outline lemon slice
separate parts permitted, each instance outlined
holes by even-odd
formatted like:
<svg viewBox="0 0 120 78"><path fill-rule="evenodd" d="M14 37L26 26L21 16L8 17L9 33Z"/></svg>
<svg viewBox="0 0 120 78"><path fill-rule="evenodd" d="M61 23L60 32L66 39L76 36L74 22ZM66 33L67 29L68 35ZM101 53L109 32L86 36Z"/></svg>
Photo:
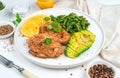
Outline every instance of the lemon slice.
<svg viewBox="0 0 120 78"><path fill-rule="evenodd" d="M21 31L22 34L27 37L30 37L34 35L39 33L39 27L37 23L33 22L29 23L26 23L22 26Z"/></svg>
<svg viewBox="0 0 120 78"><path fill-rule="evenodd" d="M51 18L49 21L45 21L44 18L46 17L50 17L50 16L43 14L42 14L38 15L38 16L43 19L43 23L45 23L51 21Z"/></svg>
<svg viewBox="0 0 120 78"><path fill-rule="evenodd" d="M21 29L21 32L24 36L29 37L33 36L34 35L39 33L39 29L42 24L46 23L47 22L43 19L46 17L50 17L48 16L43 14L39 14L39 15L34 16L27 19L23 25ZM50 21L51 21L51 20L50 19Z"/></svg>
<svg viewBox="0 0 120 78"><path fill-rule="evenodd" d="M44 22L43 18L39 15L35 15L37 16L34 16L30 18L25 22L29 22L27 23L32 22L34 22L40 26L42 26L40 25L44 23Z"/></svg>

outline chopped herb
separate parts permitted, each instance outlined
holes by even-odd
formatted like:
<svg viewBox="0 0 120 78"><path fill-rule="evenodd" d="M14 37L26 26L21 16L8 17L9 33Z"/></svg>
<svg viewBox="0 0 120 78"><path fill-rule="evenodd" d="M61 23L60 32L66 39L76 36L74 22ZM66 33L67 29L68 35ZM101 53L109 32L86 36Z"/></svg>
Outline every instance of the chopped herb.
<svg viewBox="0 0 120 78"><path fill-rule="evenodd" d="M48 30L51 30L52 28L51 24L50 26L49 24L47 27Z"/></svg>
<svg viewBox="0 0 120 78"><path fill-rule="evenodd" d="M17 12L16 17L17 18L13 21L12 21L14 25L18 25L22 20L19 14Z"/></svg>
<svg viewBox="0 0 120 78"><path fill-rule="evenodd" d="M61 32L62 28L60 27L56 27L58 28L54 28L54 32Z"/></svg>
<svg viewBox="0 0 120 78"><path fill-rule="evenodd" d="M17 19L16 20L19 24L22 20L19 14L17 12L16 17Z"/></svg>
<svg viewBox="0 0 120 78"><path fill-rule="evenodd" d="M0 10L4 9L5 7L1 1L0 2Z"/></svg>
<svg viewBox="0 0 120 78"><path fill-rule="evenodd" d="M14 25L17 25L19 23L15 20L13 21L12 21Z"/></svg>
<svg viewBox="0 0 120 78"><path fill-rule="evenodd" d="M50 38L46 38L44 42L47 46L48 45L52 43L52 40Z"/></svg>
<svg viewBox="0 0 120 78"><path fill-rule="evenodd" d="M60 22L54 21L52 22L52 26L57 26L59 23Z"/></svg>
<svg viewBox="0 0 120 78"><path fill-rule="evenodd" d="M50 19L50 17L45 17L44 19L45 21L49 21Z"/></svg>

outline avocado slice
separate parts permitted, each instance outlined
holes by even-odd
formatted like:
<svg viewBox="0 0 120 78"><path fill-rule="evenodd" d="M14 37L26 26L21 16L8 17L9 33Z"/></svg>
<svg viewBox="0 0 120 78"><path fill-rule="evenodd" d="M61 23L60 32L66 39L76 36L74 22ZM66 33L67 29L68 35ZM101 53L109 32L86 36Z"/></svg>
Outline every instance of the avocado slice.
<svg viewBox="0 0 120 78"><path fill-rule="evenodd" d="M66 47L66 51L65 52L66 56L70 57L71 58L75 58L79 56L81 54L87 50L91 47L95 40L95 36L91 31L87 30L82 30L82 31L74 33L71 37Z"/></svg>

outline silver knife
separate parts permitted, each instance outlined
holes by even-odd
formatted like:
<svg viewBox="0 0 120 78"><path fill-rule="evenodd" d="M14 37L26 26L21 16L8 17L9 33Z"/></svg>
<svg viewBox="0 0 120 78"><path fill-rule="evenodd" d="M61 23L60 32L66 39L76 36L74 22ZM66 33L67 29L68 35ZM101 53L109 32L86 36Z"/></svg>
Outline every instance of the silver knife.
<svg viewBox="0 0 120 78"><path fill-rule="evenodd" d="M1 55L0 56L0 63L7 67L8 68L14 68L18 70L20 72L27 78L41 78L39 77L33 73L17 65L16 65L11 61Z"/></svg>

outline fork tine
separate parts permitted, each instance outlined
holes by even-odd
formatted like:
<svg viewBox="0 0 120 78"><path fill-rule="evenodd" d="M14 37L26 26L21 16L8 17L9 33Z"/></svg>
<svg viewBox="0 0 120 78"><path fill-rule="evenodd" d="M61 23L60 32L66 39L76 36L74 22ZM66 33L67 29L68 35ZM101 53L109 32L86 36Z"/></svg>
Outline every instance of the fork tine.
<svg viewBox="0 0 120 78"><path fill-rule="evenodd" d="M20 71L21 73L24 69L16 65L11 61L1 55L0 56L0 62L5 65L5 66L9 68L13 67Z"/></svg>
<svg viewBox="0 0 120 78"><path fill-rule="evenodd" d="M4 58L5 59L1 54L0 57L2 60Z"/></svg>
<svg viewBox="0 0 120 78"><path fill-rule="evenodd" d="M0 56L0 62L6 66L8 67L12 67L13 63L13 62L7 59L1 55Z"/></svg>
<svg viewBox="0 0 120 78"><path fill-rule="evenodd" d="M0 54L0 58L6 61L10 61L4 57L1 55Z"/></svg>
<svg viewBox="0 0 120 78"><path fill-rule="evenodd" d="M0 55L0 60L3 62L9 62L9 60L4 57Z"/></svg>

